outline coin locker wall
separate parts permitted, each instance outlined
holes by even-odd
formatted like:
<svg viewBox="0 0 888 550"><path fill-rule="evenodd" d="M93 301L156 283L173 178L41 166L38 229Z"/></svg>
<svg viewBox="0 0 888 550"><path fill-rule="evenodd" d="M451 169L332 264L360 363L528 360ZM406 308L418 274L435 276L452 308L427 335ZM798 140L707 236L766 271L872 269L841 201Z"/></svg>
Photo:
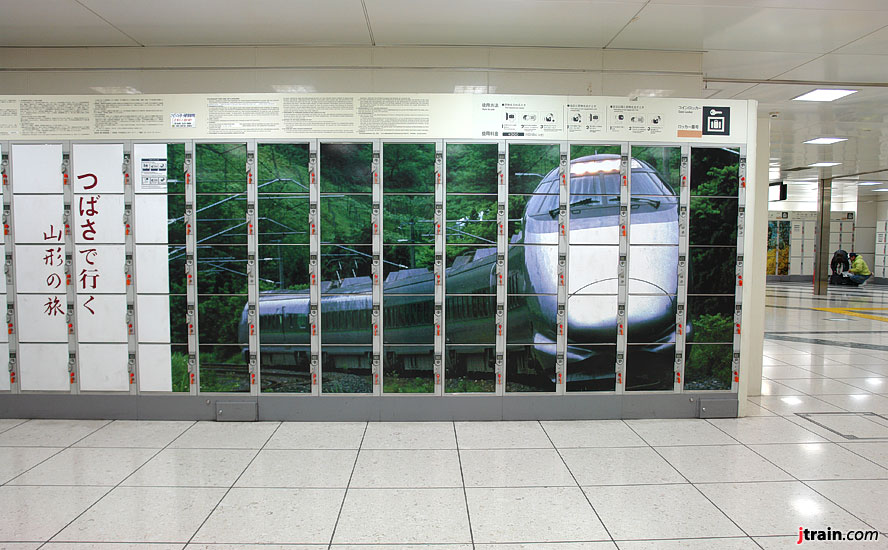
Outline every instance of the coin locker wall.
<svg viewBox="0 0 888 550"><path fill-rule="evenodd" d="M888 277L888 221L884 220L878 220L876 224L874 267L871 270L875 277L883 278Z"/></svg>
<svg viewBox="0 0 888 550"><path fill-rule="evenodd" d="M314 395L478 395L737 390L745 169L744 149L634 143L566 143L373 140L354 142L310 140L299 142L62 143L13 145L4 153L4 201L8 340L0 343L0 361L9 353L9 372L0 391L236 393Z"/></svg>

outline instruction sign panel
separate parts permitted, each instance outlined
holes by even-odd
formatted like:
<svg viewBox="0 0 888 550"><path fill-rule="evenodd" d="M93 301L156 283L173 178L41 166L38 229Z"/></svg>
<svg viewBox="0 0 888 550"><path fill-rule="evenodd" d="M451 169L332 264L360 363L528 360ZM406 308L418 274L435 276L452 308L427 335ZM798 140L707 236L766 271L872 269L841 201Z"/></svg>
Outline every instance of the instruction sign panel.
<svg viewBox="0 0 888 550"><path fill-rule="evenodd" d="M289 139L366 139L372 137L399 138L545 140L593 140L616 141L639 140L738 144L747 142L747 112L755 112L755 102L728 100L709 106L711 100L542 95L440 94L293 94L199 94L103 96L7 96L0 103L0 135L12 139L106 139L110 136L126 139Z"/></svg>

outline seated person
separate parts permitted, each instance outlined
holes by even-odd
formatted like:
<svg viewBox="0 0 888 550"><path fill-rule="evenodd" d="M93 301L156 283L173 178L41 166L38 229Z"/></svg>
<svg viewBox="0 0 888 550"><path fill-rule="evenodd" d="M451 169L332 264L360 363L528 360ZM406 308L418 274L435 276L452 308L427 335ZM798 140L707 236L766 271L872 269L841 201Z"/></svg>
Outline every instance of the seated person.
<svg viewBox="0 0 888 550"><path fill-rule="evenodd" d="M850 274L848 277L851 281L859 285L864 284L872 275L868 267L862 257L853 252L849 254L850 264L850 268L849 270Z"/></svg>

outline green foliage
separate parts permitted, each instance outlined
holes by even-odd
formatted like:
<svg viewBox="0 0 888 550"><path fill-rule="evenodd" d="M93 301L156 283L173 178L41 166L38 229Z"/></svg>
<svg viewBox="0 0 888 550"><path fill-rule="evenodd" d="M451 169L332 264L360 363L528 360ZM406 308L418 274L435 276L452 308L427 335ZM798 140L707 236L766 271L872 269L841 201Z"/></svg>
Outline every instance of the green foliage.
<svg viewBox="0 0 888 550"><path fill-rule="evenodd" d="M354 144L322 143L320 147L320 193L370 193L372 184L372 144Z"/></svg>
<svg viewBox="0 0 888 550"><path fill-rule="evenodd" d="M560 149L558 145L511 144L509 148L508 164L509 178L509 193L533 193L537 188L542 178L559 165L560 161ZM516 217L517 212L511 210L510 204L510 217Z"/></svg>
<svg viewBox="0 0 888 550"><path fill-rule="evenodd" d="M188 392L190 388L188 368L188 358L186 354L174 352L171 355L172 392Z"/></svg>
<svg viewBox="0 0 888 550"><path fill-rule="evenodd" d="M726 315L717 313L711 314L702 314L695 318L693 329L695 342L720 342L725 341L725 335L731 335L733 327L733 319Z"/></svg>
<svg viewBox="0 0 888 550"><path fill-rule="evenodd" d="M719 390L730 389L731 385L733 348L731 344L688 344L686 354L685 377L685 389L698 389Z"/></svg>
<svg viewBox="0 0 888 550"><path fill-rule="evenodd" d="M447 378L445 386L445 393L491 393L495 391L495 381L491 379Z"/></svg>
<svg viewBox="0 0 888 550"><path fill-rule="evenodd" d="M428 193L435 193L435 145L431 143L385 143L383 147L383 191L387 193L395 192Z"/></svg>
<svg viewBox="0 0 888 550"><path fill-rule="evenodd" d="M407 376L401 377L397 371L394 371L385 373L383 385L383 391L387 393L434 393L434 382L429 376L421 377L413 377Z"/></svg>
<svg viewBox="0 0 888 550"><path fill-rule="evenodd" d="M447 193L486 193L493 194L497 193L497 168L498 148L496 144L448 144L446 161ZM448 211L448 218L452 219Z"/></svg>
<svg viewBox="0 0 888 550"><path fill-rule="evenodd" d="M691 179L690 183L692 196L737 196L739 179L739 155L736 151L719 148L697 148L692 150L691 159Z"/></svg>

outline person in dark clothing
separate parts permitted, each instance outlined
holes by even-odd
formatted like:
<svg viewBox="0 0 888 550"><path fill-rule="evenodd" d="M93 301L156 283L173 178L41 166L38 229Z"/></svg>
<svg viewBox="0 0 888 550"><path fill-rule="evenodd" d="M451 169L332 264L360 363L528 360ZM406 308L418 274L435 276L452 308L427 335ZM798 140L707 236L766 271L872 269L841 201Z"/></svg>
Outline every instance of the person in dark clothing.
<svg viewBox="0 0 888 550"><path fill-rule="evenodd" d="M839 248L834 254L830 262L831 274L829 280L829 284L838 285L844 285L849 284L848 278L842 274L846 273L850 268L850 264L847 252Z"/></svg>
<svg viewBox="0 0 888 550"><path fill-rule="evenodd" d="M830 267L833 274L840 274L849 270L850 268L850 264L847 252L839 248L834 254L830 263Z"/></svg>

